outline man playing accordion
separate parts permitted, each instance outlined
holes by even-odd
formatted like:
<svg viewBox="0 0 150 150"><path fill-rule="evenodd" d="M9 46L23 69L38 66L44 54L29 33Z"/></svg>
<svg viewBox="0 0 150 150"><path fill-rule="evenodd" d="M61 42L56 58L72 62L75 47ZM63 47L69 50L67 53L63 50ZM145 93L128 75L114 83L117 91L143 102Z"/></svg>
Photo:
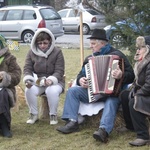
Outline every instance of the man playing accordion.
<svg viewBox="0 0 150 150"><path fill-rule="evenodd" d="M87 103L89 103L88 88L88 80L86 76L85 66L88 62L89 58L93 56L108 55L116 55L123 59L124 65L124 72L121 70L119 66L111 72L111 77L117 80L122 80L121 84L120 89L122 89L124 85L129 84L133 82L135 76L134 75L133 69L131 65L125 55L120 51L114 48L108 43L108 39L106 38L106 34L105 30L101 29L95 29L92 34L88 39L90 39L90 47L92 51L92 55L86 57L83 63L82 69L81 70L77 76L76 84L79 86L75 87L72 87L68 89L65 100L63 113L62 115L62 119L67 121L67 123L63 126L57 128L57 131L67 134L78 131L79 127L78 120L78 113L80 102ZM111 133L112 129L113 129L117 111L120 104L120 100L119 100L118 96L110 96L102 98L105 103L101 119L100 120L99 129L93 133L93 137L97 140L99 140L103 142L107 142L109 134Z"/></svg>

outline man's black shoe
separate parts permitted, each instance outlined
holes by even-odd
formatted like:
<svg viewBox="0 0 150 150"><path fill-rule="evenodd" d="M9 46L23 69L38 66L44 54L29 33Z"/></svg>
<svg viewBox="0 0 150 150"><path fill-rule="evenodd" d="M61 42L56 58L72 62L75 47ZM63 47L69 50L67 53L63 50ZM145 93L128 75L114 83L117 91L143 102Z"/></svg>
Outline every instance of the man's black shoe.
<svg viewBox="0 0 150 150"><path fill-rule="evenodd" d="M56 130L65 134L67 134L78 131L79 129L79 127L78 122L70 121L68 122L67 122L65 126L58 127Z"/></svg>
<svg viewBox="0 0 150 150"><path fill-rule="evenodd" d="M97 132L96 130L93 135L93 138L97 139L95 140L100 140L102 142L106 143L108 140L108 134L105 130L104 128L99 128Z"/></svg>

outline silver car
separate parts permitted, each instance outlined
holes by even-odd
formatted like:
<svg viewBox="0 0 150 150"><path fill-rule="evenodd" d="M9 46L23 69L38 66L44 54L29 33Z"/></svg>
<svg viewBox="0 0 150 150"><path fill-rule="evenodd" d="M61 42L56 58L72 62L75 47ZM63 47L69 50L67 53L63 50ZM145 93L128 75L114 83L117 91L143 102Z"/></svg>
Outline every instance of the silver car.
<svg viewBox="0 0 150 150"><path fill-rule="evenodd" d="M64 33L63 27L62 24L62 20L60 16L53 7L49 6L25 6L20 6L16 5L18 6L8 6L0 8L0 34L2 34L4 35L6 39L17 40L21 40L26 43L30 43L35 32L38 28L47 28L54 34L55 38L56 38L63 35Z"/></svg>
<svg viewBox="0 0 150 150"><path fill-rule="evenodd" d="M101 14L98 12L92 9L85 9L82 14L83 14L83 34L87 34L92 30L96 28L102 28L106 26L105 17L103 14ZM60 14L60 15L62 19L63 23L63 27L65 32L75 31L79 31L80 29L80 13L73 9L69 9L71 8L67 9L63 9L57 12Z"/></svg>

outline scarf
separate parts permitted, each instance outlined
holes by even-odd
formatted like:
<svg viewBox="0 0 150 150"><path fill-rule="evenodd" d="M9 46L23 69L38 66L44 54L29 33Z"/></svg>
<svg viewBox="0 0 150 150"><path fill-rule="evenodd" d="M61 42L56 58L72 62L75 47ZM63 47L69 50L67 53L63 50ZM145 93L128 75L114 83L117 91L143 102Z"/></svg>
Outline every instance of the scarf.
<svg viewBox="0 0 150 150"><path fill-rule="evenodd" d="M97 52L93 53L93 56L103 55L107 54L110 50L111 46L110 44L107 44L98 51L100 52Z"/></svg>
<svg viewBox="0 0 150 150"><path fill-rule="evenodd" d="M111 47L111 45L109 44L107 44L98 51L100 52L97 52L93 53L93 56L105 55L106 54L110 51ZM85 69L85 67L83 67L82 69L82 73L85 77L86 76Z"/></svg>

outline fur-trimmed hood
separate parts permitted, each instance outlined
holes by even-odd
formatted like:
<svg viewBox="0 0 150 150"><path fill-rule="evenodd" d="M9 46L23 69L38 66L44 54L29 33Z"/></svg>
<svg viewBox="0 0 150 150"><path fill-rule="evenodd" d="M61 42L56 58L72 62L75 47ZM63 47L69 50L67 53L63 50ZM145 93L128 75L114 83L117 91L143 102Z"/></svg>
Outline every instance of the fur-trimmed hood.
<svg viewBox="0 0 150 150"><path fill-rule="evenodd" d="M136 47L140 47L149 46L150 48L150 36L144 36L146 37L142 36L138 36L140 37L137 37L136 42Z"/></svg>
<svg viewBox="0 0 150 150"><path fill-rule="evenodd" d="M138 36L140 37L137 37L136 42L136 47L139 49L143 47L145 48L145 52L142 58L143 59L139 59L139 58L138 54L136 57L136 53L134 58L136 61L134 67L134 71L136 79L138 79L138 76L139 74L146 65L150 62L149 57L150 59L150 36L145 36L147 37L142 36Z"/></svg>
<svg viewBox="0 0 150 150"><path fill-rule="evenodd" d="M45 86L43 83L43 79L48 79L52 80L53 84L61 84L63 88L65 85L64 78L63 78L65 66L64 57L61 49L55 46L55 39L52 33L52 32L45 28L41 28L36 31L31 43L31 48L28 53L26 57L25 63L23 71L24 76L23 81L25 84L28 80L29 81L34 85L35 84L39 86ZM50 35L51 39L51 41L49 47L46 52L44 52L38 48L37 41L39 34L43 32L45 32ZM39 82L39 80L41 81L40 84L37 84L37 79ZM36 75L36 76L33 75L37 74Z"/></svg>
<svg viewBox="0 0 150 150"><path fill-rule="evenodd" d="M150 37L145 39L144 37L139 37L136 42L136 46L141 47L146 47L146 51L144 56L142 60L138 62L135 63L134 70L136 78L135 83L135 88L136 90L134 98L135 100L134 104L134 108L135 110L150 116L150 83L150 44Z"/></svg>
<svg viewBox="0 0 150 150"><path fill-rule="evenodd" d="M146 52L145 50L144 58L150 51L150 36L144 36L146 37L142 36L138 36L140 37L137 37L136 42L136 46L138 49L144 47L146 47Z"/></svg>
<svg viewBox="0 0 150 150"><path fill-rule="evenodd" d="M145 57L144 57L142 61L138 62L135 63L134 70L135 75L136 79L136 83L138 86L137 80L138 82L138 77L141 72L143 69L144 67L145 69L145 67L149 62L150 64L150 52L148 53L147 53Z"/></svg>
<svg viewBox="0 0 150 150"><path fill-rule="evenodd" d="M31 49L35 55L39 55L38 56L47 58L49 54L53 51L55 44L55 38L51 31L46 28L39 28L35 33L32 40L31 45ZM38 49L35 40L36 42L37 35L41 32L45 32L49 34L51 38L52 39L51 44L49 48L46 53L45 53Z"/></svg>

